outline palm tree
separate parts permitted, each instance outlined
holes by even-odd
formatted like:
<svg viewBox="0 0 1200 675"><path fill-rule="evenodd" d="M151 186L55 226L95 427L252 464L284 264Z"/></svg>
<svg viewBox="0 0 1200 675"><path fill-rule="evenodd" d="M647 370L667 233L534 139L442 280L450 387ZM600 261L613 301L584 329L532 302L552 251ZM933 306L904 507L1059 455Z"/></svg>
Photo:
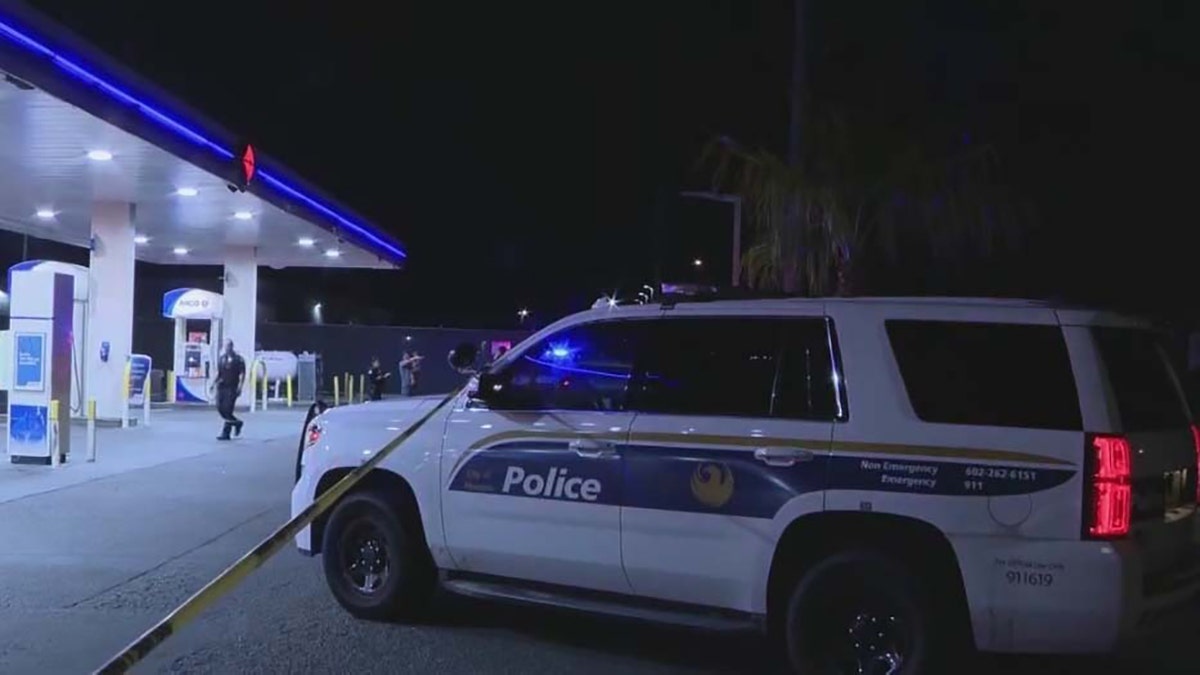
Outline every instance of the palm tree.
<svg viewBox="0 0 1200 675"><path fill-rule="evenodd" d="M862 245L867 231L867 191L854 167L855 157L849 144L845 125L830 116L808 119L812 135L803 149L791 148L800 153L793 161L784 161L766 149L747 149L731 138L721 137L707 147L702 161L712 165L714 185L742 196L750 226L751 244L743 256L743 269L749 287L815 295L849 292L852 279L848 269L854 252Z"/></svg>
<svg viewBox="0 0 1200 675"><path fill-rule="evenodd" d="M741 195L750 224L751 244L742 256L744 276L751 287L817 295L854 293L859 283L862 256L873 254L895 259L903 236L915 233L929 248L934 260L961 268L970 253L988 255L998 246L1012 243L1032 219L1031 210L996 185L992 175L996 159L989 149L967 146L938 158L912 143L888 148L877 139L860 142L849 133L849 125L837 114L815 115L807 96L806 34L807 0L793 0L793 35L787 147L784 159L764 149L747 149L729 137L720 137L705 149L703 161L712 165L713 191L728 190Z"/></svg>
<svg viewBox="0 0 1200 675"><path fill-rule="evenodd" d="M808 118L809 138L796 162L786 162L767 150L746 148L728 137L720 137L706 148L703 160L712 167L714 188L739 193L746 207L752 242L743 256L743 270L749 287L812 295L848 295L859 289L861 258L877 254L894 259L905 238L923 241L936 261L953 266L1010 243L1032 218L1014 197L996 185L992 173L996 159L988 148L967 147L942 157L932 156L914 143L888 149L875 142L857 143L840 117L827 114Z"/></svg>

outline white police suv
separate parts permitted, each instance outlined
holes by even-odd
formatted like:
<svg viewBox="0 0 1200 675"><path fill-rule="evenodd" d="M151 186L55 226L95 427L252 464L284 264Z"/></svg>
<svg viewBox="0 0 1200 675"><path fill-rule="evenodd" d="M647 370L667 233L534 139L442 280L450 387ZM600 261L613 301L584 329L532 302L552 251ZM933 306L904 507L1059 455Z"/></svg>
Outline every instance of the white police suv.
<svg viewBox="0 0 1200 675"><path fill-rule="evenodd" d="M1031 302L957 299L795 299L687 302L596 309L569 317L539 332L486 369L296 541L303 552L322 553L328 582L338 601L357 617L380 618L419 611L437 584L459 593L720 629L760 626L779 638L792 668L802 672L932 673L959 646L999 652L1105 652L1194 606L1200 590L1197 433L1164 346L1150 327L1120 316ZM307 423L292 508L297 513L437 402L373 403L328 410ZM466 346L451 354L460 367L475 356Z"/></svg>

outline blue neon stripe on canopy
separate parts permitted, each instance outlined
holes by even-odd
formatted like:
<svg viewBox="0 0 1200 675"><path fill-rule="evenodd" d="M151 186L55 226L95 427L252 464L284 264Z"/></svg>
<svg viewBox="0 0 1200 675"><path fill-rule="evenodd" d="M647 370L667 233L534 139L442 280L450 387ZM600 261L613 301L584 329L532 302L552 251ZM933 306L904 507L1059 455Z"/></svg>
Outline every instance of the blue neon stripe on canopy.
<svg viewBox="0 0 1200 675"><path fill-rule="evenodd" d="M214 152L224 159L232 159L235 154L211 140L201 133L115 85L72 60L61 55L41 42L0 19L0 35L19 47L46 58L57 67L84 83L95 87L109 97L135 109L145 117L187 140ZM258 178L276 190L340 224L388 253L401 259L407 259L406 252L382 238L364 226L355 223L333 209L269 173L260 170Z"/></svg>

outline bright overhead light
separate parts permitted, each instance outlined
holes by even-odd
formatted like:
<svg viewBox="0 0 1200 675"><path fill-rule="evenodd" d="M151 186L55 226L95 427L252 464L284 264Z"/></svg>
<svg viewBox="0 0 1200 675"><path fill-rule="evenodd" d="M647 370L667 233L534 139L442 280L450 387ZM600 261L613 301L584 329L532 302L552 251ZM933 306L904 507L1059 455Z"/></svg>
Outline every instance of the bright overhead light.
<svg viewBox="0 0 1200 675"><path fill-rule="evenodd" d="M253 216L252 212L246 211L237 211L234 215L235 218L239 220L250 220Z"/></svg>
<svg viewBox="0 0 1200 675"><path fill-rule="evenodd" d="M195 197L198 193L198 189L191 187L182 187L177 190L176 194L180 196L187 197Z"/></svg>
<svg viewBox="0 0 1200 675"><path fill-rule="evenodd" d="M315 239L305 237L298 240L298 245L302 247L311 247L315 245Z"/></svg>
<svg viewBox="0 0 1200 675"><path fill-rule="evenodd" d="M173 249L174 254L178 256L183 256L185 255L190 251L185 247L180 246Z"/></svg>
<svg viewBox="0 0 1200 675"><path fill-rule="evenodd" d="M112 159L114 155L109 151L96 149L98 150L92 150L87 153L88 158L94 161L108 161Z"/></svg>
<svg viewBox="0 0 1200 675"><path fill-rule="evenodd" d="M134 240L135 244L142 245L148 243L149 239L146 235L135 235Z"/></svg>
<svg viewBox="0 0 1200 675"><path fill-rule="evenodd" d="M53 210L49 209L39 209L36 213L37 217L43 219L50 219L54 218L57 214Z"/></svg>
<svg viewBox="0 0 1200 675"><path fill-rule="evenodd" d="M340 255L340 251L337 249L327 249L324 254L326 257L333 258L338 258Z"/></svg>

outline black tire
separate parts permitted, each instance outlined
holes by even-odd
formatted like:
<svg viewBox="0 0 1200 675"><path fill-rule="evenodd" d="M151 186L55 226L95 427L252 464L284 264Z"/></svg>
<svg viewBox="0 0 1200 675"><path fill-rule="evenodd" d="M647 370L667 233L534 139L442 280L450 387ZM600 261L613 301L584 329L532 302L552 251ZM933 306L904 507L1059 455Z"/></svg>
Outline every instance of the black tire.
<svg viewBox="0 0 1200 675"><path fill-rule="evenodd" d="M791 591L787 604L784 630L787 658L793 671L807 675L829 675L860 672L869 675L917 675L941 673L949 652L948 633L938 629L942 624L932 595L902 562L868 551L852 551L835 554L815 564L801 576Z"/></svg>
<svg viewBox="0 0 1200 675"><path fill-rule="evenodd" d="M436 572L425 543L416 529L405 525L405 519L391 502L374 491L347 495L334 510L325 527L322 550L323 565L327 583L339 603L355 617L371 620L414 619L426 610L436 585Z"/></svg>

